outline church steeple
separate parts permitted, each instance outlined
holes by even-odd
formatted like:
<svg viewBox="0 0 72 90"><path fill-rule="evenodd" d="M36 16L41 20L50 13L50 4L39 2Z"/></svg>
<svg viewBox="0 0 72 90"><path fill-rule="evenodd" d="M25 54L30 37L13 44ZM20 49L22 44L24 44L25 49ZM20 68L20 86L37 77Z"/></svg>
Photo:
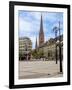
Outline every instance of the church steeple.
<svg viewBox="0 0 72 90"><path fill-rule="evenodd" d="M43 25L42 16L41 14L41 18L40 27L40 32L38 33L43 33Z"/></svg>
<svg viewBox="0 0 72 90"><path fill-rule="evenodd" d="M35 48L37 48L37 37L36 39L36 43Z"/></svg>
<svg viewBox="0 0 72 90"><path fill-rule="evenodd" d="M39 46L41 46L44 42L44 37L43 26L42 16L41 14L41 18L40 27L39 38Z"/></svg>

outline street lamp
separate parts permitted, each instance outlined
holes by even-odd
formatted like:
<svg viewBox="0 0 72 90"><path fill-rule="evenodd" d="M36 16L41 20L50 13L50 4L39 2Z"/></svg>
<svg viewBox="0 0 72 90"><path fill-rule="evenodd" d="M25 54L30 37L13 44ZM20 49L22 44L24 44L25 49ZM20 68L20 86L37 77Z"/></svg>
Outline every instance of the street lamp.
<svg viewBox="0 0 72 90"><path fill-rule="evenodd" d="M60 66L60 72L64 72L62 70L62 60L61 47L61 34L60 29L61 31L60 24L60 20L59 22L59 29L58 27L54 27L53 30L55 33L55 42L57 42L57 31L59 31L59 54ZM56 44L55 46L56 50L55 48L56 54L56 65L57 63L57 43L54 44Z"/></svg>
<svg viewBox="0 0 72 90"><path fill-rule="evenodd" d="M59 53L60 65L60 72L62 72L62 61L61 50L61 38L60 33L61 35L60 28L60 20L59 22Z"/></svg>
<svg viewBox="0 0 72 90"><path fill-rule="evenodd" d="M56 27L54 27L53 30L55 33L55 51L56 63L57 65L57 42L56 44L57 40L57 36L58 28Z"/></svg>
<svg viewBox="0 0 72 90"><path fill-rule="evenodd" d="M25 52L26 50L26 60L28 60L28 51L27 42L25 46L26 48Z"/></svg>

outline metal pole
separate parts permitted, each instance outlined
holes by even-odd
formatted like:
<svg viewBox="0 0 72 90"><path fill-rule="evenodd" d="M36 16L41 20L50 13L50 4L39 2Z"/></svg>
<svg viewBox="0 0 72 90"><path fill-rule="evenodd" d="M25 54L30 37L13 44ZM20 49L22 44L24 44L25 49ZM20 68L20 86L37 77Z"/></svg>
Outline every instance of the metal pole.
<svg viewBox="0 0 72 90"><path fill-rule="evenodd" d="M56 53L55 57L56 55L56 65L57 63L57 43L56 45L56 50L55 55ZM57 42L57 29L55 33L56 41Z"/></svg>
<svg viewBox="0 0 72 90"><path fill-rule="evenodd" d="M56 44L57 40L57 32L58 28L56 26L55 28L54 26L53 31L55 31L55 53L56 65L57 63L57 42Z"/></svg>
<svg viewBox="0 0 72 90"><path fill-rule="evenodd" d="M57 63L57 44L56 46L56 65Z"/></svg>
<svg viewBox="0 0 72 90"><path fill-rule="evenodd" d="M62 72L62 62L61 51L61 41L60 30L60 20L59 22L59 53L60 65L60 72Z"/></svg>
<svg viewBox="0 0 72 90"><path fill-rule="evenodd" d="M27 47L27 42L26 44L26 59L28 62L28 57L27 50L28 52Z"/></svg>

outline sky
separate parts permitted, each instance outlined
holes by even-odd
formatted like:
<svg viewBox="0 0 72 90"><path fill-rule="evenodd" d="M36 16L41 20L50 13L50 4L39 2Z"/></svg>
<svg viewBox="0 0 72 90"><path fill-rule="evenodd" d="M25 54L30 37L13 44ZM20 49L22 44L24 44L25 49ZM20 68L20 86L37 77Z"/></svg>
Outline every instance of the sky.
<svg viewBox="0 0 72 90"><path fill-rule="evenodd" d="M59 27L59 20L60 22L61 34L63 34L63 12L35 12L31 11L33 12L29 11L19 10L18 14L19 24L19 37L29 37L31 39L32 43L32 47L34 50L35 46L36 40L37 37L37 42L39 45L38 41L39 43L39 34L40 28L41 16L42 14L43 25L43 29L44 33L45 41L47 41L51 38L54 38L55 36L55 32L54 34L53 29L55 26Z"/></svg>

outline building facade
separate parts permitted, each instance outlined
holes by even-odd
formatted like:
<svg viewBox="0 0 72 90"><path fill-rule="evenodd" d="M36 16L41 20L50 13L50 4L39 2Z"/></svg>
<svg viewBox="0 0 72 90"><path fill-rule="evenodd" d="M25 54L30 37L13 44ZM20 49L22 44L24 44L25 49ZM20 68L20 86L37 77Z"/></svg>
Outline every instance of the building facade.
<svg viewBox="0 0 72 90"><path fill-rule="evenodd" d="M44 57L45 58L49 60L55 60L56 58L56 45L57 47L57 58L59 61L59 41L58 43L59 39L57 36L57 41L56 43L55 38L52 38L44 43L44 44L36 49L38 52L43 52L44 54L43 53ZM61 55L62 53L61 57L63 58L63 35L59 36L61 37Z"/></svg>
<svg viewBox="0 0 72 90"><path fill-rule="evenodd" d="M31 56L31 53L30 53L32 49L32 43L30 39L31 38L25 37L20 37L19 40L19 60L30 60Z"/></svg>

